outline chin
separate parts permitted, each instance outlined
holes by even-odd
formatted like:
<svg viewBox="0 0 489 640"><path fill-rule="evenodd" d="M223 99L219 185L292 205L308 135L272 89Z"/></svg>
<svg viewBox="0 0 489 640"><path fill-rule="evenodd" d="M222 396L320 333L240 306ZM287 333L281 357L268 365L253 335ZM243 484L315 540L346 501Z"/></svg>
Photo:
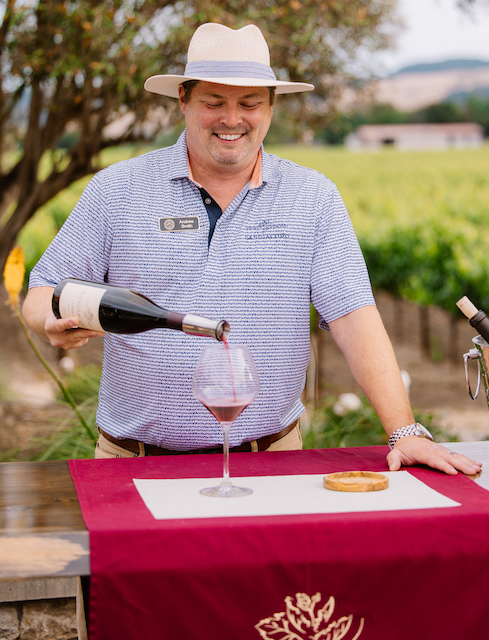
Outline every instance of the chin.
<svg viewBox="0 0 489 640"><path fill-rule="evenodd" d="M240 162L246 157L247 153L241 153L235 152L231 151L225 152L216 152L212 154L213 159L217 162L221 164L230 165L238 164Z"/></svg>

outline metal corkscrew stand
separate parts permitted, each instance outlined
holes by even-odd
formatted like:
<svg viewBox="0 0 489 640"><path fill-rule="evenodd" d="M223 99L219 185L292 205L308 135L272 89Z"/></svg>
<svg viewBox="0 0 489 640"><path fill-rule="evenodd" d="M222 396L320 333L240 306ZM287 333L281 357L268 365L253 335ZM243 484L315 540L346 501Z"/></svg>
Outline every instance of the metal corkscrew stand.
<svg viewBox="0 0 489 640"><path fill-rule="evenodd" d="M481 334L474 337L472 341L475 346L463 355L465 373L465 377L468 393L472 400L476 400L479 395L482 380L484 388L487 402L489 407L489 343L486 338L489 338L489 319L483 311L479 310L467 297L464 297L456 303L459 308L469 320L469 323ZM469 370L469 362L472 360L479 360L477 384L475 393L472 392Z"/></svg>

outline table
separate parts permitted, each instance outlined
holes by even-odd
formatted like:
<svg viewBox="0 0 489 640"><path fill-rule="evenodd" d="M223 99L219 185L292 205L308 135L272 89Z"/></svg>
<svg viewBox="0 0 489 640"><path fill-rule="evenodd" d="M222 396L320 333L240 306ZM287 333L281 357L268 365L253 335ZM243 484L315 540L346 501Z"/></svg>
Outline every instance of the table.
<svg viewBox="0 0 489 640"><path fill-rule="evenodd" d="M172 459L150 458L98 461L77 461L72 469L91 539L91 636L93 640L114 640L121 637L170 638L229 640L267 639L342 638L349 640L425 640L479 637L486 624L489 601L489 498L485 490L463 475L451 476L419 467L407 472L461 505L456 507L402 511L203 518L153 519L137 493L132 479L219 477L222 457L200 455ZM311 474L357 469L386 471L386 446L234 455L231 464L232 476Z"/></svg>
<svg viewBox="0 0 489 640"><path fill-rule="evenodd" d="M18 462L0 463L0 580L10 579L90 575L89 535L84 523L76 493L66 461L48 461L44 462Z"/></svg>
<svg viewBox="0 0 489 640"><path fill-rule="evenodd" d="M466 505L458 509L444 509L413 513L369 514L253 518L166 522L153 522L145 514L142 521L123 526L120 517L132 488L131 477L154 477L155 469L161 474L161 460L147 458L124 461L85 461L100 476L94 490L106 507L112 530L97 532L91 542L91 556L104 555L103 544L116 545L122 557L137 561L130 566L115 564L117 582L107 581L105 594L94 614L95 640L128 637L223 638L237 640L259 638L310 638L305 623L337 625L329 631L346 640L389 640L479 637L489 609L489 495L465 477L450 478L423 468L415 472L438 487L449 487L448 493ZM9 567L1 566L1 577L36 575L86 575L91 571L88 537L66 462L0 464L0 545L14 541L38 543L39 554L19 553ZM344 455L349 469L365 460L365 468L381 470L386 448L368 447L355 450L235 454L231 466L232 475L259 475L265 466L273 474L291 473L291 463L299 472L325 470L326 460L334 471ZM221 456L180 456L164 463L176 477L220 475ZM489 443L454 443L450 446L489 464ZM133 609L133 592L146 591L148 575L157 578L146 600ZM102 480L106 471L124 481L114 494ZM112 619L109 632L99 623L106 607ZM62 564L54 564L61 541L76 545L61 548ZM138 624L139 633L131 635L126 614ZM289 637L278 629L285 621L289 626ZM141 548L151 551L146 559L138 557ZM487 483L484 474L476 482L483 487ZM124 542L124 528L130 532L129 542ZM134 515L145 513L139 504ZM141 561L144 571L134 570Z"/></svg>

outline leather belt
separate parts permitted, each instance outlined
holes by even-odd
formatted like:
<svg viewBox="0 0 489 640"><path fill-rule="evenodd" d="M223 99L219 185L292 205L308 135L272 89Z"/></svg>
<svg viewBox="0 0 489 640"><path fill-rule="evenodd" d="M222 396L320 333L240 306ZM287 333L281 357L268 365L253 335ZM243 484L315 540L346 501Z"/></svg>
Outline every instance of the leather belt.
<svg viewBox="0 0 489 640"><path fill-rule="evenodd" d="M196 449L185 451L167 449L153 445L142 443L134 439L125 438L121 439L116 438L98 428L99 433L103 435L108 441L134 453L140 455L142 450L146 456L189 454L218 453L222 453L223 449L222 445L217 447ZM253 451L252 442L256 442L258 451L264 451L273 443L284 437L294 429L298 424L300 420L296 420L295 422L277 433L265 436L251 442L245 442L238 446L230 448L230 452L249 452Z"/></svg>

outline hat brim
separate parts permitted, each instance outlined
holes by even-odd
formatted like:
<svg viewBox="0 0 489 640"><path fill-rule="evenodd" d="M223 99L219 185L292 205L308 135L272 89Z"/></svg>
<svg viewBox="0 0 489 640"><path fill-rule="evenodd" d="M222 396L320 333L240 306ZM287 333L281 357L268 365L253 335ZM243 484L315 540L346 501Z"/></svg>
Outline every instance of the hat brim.
<svg viewBox="0 0 489 640"><path fill-rule="evenodd" d="M188 80L196 80L225 85L231 86L248 87L267 87L272 86L276 88L276 93L280 94L295 93L314 90L314 85L306 83L294 82L290 82L275 80L236 77L214 78L193 76L173 75L155 75L146 80L144 87L147 91L174 98L179 98L178 89L179 85Z"/></svg>

